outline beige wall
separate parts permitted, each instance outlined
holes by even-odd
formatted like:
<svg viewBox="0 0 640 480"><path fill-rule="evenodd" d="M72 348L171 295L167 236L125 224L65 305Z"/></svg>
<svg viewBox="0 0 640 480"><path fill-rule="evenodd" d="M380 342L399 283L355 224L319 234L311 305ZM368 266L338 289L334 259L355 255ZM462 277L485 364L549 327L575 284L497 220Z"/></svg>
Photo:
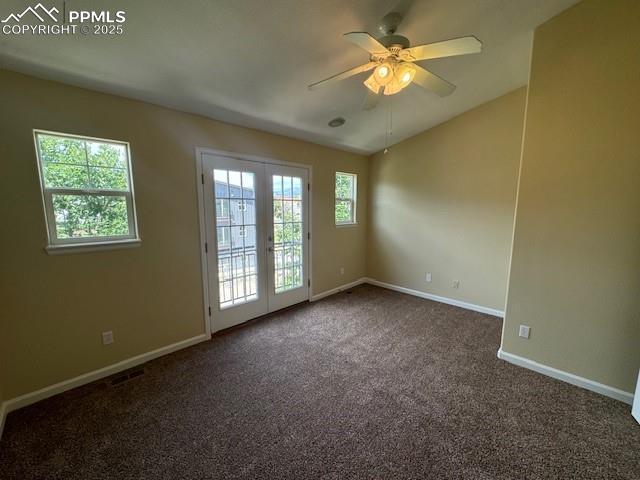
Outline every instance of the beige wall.
<svg viewBox="0 0 640 480"><path fill-rule="evenodd" d="M586 0L539 27L535 35L529 96L507 308L502 347L505 351L633 393L640 363L640 30L640 3L636 0ZM518 338L519 324L531 325L531 339Z"/></svg>
<svg viewBox="0 0 640 480"><path fill-rule="evenodd" d="M318 293L365 276L365 259L367 162L365 157L215 121L124 98L102 94L0 70L0 158L2 163L0 215L4 226L0 236L1 356L8 377L2 386L7 399L202 333L202 294L194 151L196 145L313 165L313 292ZM143 242L140 248L93 253L52 256L45 254L46 236L31 129L36 128L131 141L139 226ZM359 174L359 227L335 229L333 213L334 174L336 170ZM113 329L116 343L103 348L100 332Z"/></svg>
<svg viewBox="0 0 640 480"><path fill-rule="evenodd" d="M503 311L513 221L526 89L521 88L396 145L386 154L379 153L373 156L370 168L370 212L368 254L368 276L382 281ZM425 272L432 272L432 283L425 282ZM461 281L458 290L451 287L453 279Z"/></svg>

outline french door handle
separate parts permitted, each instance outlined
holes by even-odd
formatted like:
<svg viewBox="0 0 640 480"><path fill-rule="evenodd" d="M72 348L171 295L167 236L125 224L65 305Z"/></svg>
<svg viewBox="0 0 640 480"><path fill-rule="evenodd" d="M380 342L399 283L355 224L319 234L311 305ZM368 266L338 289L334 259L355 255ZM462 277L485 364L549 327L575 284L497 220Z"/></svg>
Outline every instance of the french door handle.
<svg viewBox="0 0 640 480"><path fill-rule="evenodd" d="M271 247L268 247L268 252L273 252L273 247L269 246Z"/></svg>

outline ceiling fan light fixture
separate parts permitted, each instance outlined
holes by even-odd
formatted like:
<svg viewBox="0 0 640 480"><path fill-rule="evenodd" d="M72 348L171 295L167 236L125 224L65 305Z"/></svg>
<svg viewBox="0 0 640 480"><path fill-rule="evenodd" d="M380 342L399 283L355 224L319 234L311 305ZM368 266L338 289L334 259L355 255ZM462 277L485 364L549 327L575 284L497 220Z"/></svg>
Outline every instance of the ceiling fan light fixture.
<svg viewBox="0 0 640 480"><path fill-rule="evenodd" d="M397 93L404 89L412 82L416 72L415 67L409 63L404 62L396 66L392 80L389 83L385 85L383 93L385 95L392 95Z"/></svg>
<svg viewBox="0 0 640 480"><path fill-rule="evenodd" d="M399 82L403 88L412 82L416 72L414 67L409 63L402 63L398 68L396 72L396 76Z"/></svg>
<svg viewBox="0 0 640 480"><path fill-rule="evenodd" d="M396 80L398 81L401 86L401 89L404 88L412 82L414 78L416 73L416 68L410 63L406 63L404 62L400 64L395 73Z"/></svg>
<svg viewBox="0 0 640 480"><path fill-rule="evenodd" d="M380 65L375 69L373 74L375 79L380 86L384 86L393 80L394 72L394 66L389 62L385 62Z"/></svg>
<svg viewBox="0 0 640 480"><path fill-rule="evenodd" d="M380 84L376 81L375 74L372 74L363 82L366 87L374 93L377 94L380 92L380 88L381 88Z"/></svg>
<svg viewBox="0 0 640 480"><path fill-rule="evenodd" d="M388 96L389 95L393 95L401 91L403 89L402 88L398 82L391 82L384 87L383 94Z"/></svg>

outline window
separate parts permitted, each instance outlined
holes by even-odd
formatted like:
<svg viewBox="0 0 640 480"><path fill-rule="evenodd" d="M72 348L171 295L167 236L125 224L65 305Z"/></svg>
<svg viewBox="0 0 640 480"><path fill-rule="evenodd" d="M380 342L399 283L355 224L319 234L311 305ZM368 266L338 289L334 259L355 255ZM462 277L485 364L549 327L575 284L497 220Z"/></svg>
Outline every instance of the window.
<svg viewBox="0 0 640 480"><path fill-rule="evenodd" d="M129 151L128 143L40 131L34 131L49 242L49 249L72 246L81 247L110 244L138 243Z"/></svg>
<svg viewBox="0 0 640 480"><path fill-rule="evenodd" d="M336 225L347 225L356 223L356 209L357 187L357 175L348 173L336 172L335 199L335 219Z"/></svg>

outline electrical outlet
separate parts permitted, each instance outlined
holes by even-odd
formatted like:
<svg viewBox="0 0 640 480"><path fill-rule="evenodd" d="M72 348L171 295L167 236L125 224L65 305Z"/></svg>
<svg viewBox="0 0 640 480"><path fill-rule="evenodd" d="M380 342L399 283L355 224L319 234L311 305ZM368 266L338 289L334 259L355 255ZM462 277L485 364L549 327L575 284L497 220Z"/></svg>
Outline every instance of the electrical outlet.
<svg viewBox="0 0 640 480"><path fill-rule="evenodd" d="M425 276L425 281L427 282L431 282L432 280L432 276L431 272L427 272Z"/></svg>
<svg viewBox="0 0 640 480"><path fill-rule="evenodd" d="M453 280L452 284L452 288L457 289L458 289L460 285L460 281L458 280Z"/></svg>
<svg viewBox="0 0 640 480"><path fill-rule="evenodd" d="M530 327L525 325L520 325L519 330L519 336L526 339L529 339L530 335Z"/></svg>
<svg viewBox="0 0 640 480"><path fill-rule="evenodd" d="M107 331L102 333L102 341L103 345L108 345L113 343L114 341L113 332L111 331Z"/></svg>
<svg viewBox="0 0 640 480"><path fill-rule="evenodd" d="M340 267L340 275L344 275L344 267Z"/></svg>

